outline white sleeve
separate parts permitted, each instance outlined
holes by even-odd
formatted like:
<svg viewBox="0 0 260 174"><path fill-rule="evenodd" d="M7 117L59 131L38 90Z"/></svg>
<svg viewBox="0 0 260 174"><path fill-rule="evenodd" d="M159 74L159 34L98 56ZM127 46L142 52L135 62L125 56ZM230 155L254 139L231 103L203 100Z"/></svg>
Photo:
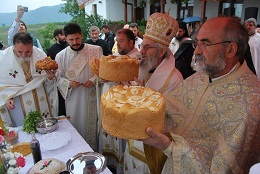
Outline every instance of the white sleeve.
<svg viewBox="0 0 260 174"><path fill-rule="evenodd" d="M11 40L13 40L13 36L18 32L19 23L14 20L8 31L8 45L11 46L13 45L13 41Z"/></svg>
<svg viewBox="0 0 260 174"><path fill-rule="evenodd" d="M38 48L42 50L43 52L43 49L38 39L37 40L37 44Z"/></svg>

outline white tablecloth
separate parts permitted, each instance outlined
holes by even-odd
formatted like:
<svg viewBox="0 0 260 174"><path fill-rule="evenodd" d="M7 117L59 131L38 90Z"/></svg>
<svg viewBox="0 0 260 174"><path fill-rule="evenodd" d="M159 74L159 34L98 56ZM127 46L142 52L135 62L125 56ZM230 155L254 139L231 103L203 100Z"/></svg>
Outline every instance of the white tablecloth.
<svg viewBox="0 0 260 174"><path fill-rule="evenodd" d="M64 119L66 120L59 121L57 130L54 131L57 132L65 132L70 134L71 135L71 139L68 143L68 144L58 149L46 151L42 150L42 159L51 158L55 158L60 160L64 162L65 163L72 157L77 154L81 152L93 152L93 150L92 149L80 135L77 131L71 124L68 120ZM19 174L26 174L29 169L33 166L33 159L31 154L27 156L26 157L26 165L19 172ZM30 134L27 133L20 130L19 133L19 142L30 142L31 138ZM102 173L103 174L112 174L107 167ZM46 134L41 134L37 133L35 138L40 139L42 135L43 136ZM16 129L22 129L20 128L22 127L18 128Z"/></svg>

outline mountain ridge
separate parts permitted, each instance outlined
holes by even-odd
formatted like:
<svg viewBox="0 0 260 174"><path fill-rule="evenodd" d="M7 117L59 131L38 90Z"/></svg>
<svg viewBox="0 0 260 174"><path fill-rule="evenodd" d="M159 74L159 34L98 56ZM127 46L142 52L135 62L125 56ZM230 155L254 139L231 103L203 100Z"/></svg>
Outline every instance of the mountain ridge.
<svg viewBox="0 0 260 174"><path fill-rule="evenodd" d="M25 25L34 24L40 24L58 22L68 22L73 18L68 14L60 13L59 11L63 6L64 8L65 4L58 4L60 5L50 6L43 6L31 11L25 12L21 20L25 22L27 24ZM16 18L17 12L14 12L10 13L0 13L0 25L3 26L10 26L15 18Z"/></svg>

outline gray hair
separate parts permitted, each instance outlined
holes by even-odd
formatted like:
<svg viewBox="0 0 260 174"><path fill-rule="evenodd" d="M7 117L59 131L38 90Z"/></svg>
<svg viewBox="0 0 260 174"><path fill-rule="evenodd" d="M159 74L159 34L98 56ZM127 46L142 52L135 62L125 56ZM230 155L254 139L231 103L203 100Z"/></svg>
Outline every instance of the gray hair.
<svg viewBox="0 0 260 174"><path fill-rule="evenodd" d="M253 22L255 27L256 25L257 27L257 23L255 18L251 18L247 19L244 23L244 24L248 22Z"/></svg>
<svg viewBox="0 0 260 174"><path fill-rule="evenodd" d="M238 48L236 55L238 56L240 62L243 62L244 58L244 55L248 45L248 42L249 38L248 33L245 27L237 20L232 18L228 18L227 24L224 29L224 34L223 36L225 40L231 41L236 43Z"/></svg>
<svg viewBox="0 0 260 174"><path fill-rule="evenodd" d="M100 34L100 29L96 26L91 26L89 29L89 33L90 33L94 31L98 31Z"/></svg>

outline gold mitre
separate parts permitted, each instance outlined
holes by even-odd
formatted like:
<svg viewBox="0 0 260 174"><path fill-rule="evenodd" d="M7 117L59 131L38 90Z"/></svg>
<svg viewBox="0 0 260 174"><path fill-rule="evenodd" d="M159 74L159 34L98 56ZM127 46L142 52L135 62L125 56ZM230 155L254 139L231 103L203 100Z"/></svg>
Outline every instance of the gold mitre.
<svg viewBox="0 0 260 174"><path fill-rule="evenodd" d="M178 22L172 17L168 14L160 13L153 13L149 18L146 25L146 29L145 33L143 37L146 38L150 39L157 42L167 46L168 47L173 37L175 37L176 34L178 30Z"/></svg>

